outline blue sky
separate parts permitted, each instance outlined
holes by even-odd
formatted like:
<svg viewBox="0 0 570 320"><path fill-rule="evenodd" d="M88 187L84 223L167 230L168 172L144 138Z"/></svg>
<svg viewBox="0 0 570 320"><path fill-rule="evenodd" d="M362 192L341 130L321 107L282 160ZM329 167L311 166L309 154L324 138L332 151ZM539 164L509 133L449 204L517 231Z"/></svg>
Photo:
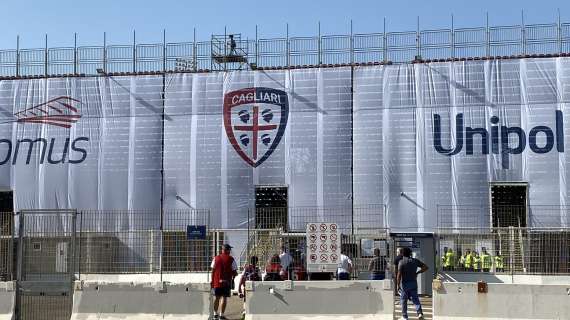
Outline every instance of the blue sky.
<svg viewBox="0 0 570 320"><path fill-rule="evenodd" d="M79 45L97 45L102 43L103 32L107 31L108 44L123 44L132 42L132 31L136 30L138 43L162 42L162 30L166 29L168 42L191 41L194 26L199 40L207 40L212 33L223 33L225 25L233 33L242 33L244 37L255 38L255 24L259 26L260 37L284 36L288 22L291 36L309 36L317 33L317 22L321 22L322 34L348 34L351 18L355 33L381 32L383 28L383 18L387 17L387 31L407 31L416 29L416 20L419 15L421 29L448 27L454 14L456 28L480 26L485 25L485 13L489 12L490 24L495 25L508 25L521 23L521 10L524 10L526 23L544 23L556 21L559 8L563 22L570 22L570 1L525 0L515 1L493 0L420 1L340 0L317 1L305 0L272 1L250 0L183 1L167 0L50 0L8 0L1 3L0 26L2 33L0 40L0 49L16 48L16 35L20 35L22 48L43 47L46 32L50 46L73 46L73 33L78 32Z"/></svg>

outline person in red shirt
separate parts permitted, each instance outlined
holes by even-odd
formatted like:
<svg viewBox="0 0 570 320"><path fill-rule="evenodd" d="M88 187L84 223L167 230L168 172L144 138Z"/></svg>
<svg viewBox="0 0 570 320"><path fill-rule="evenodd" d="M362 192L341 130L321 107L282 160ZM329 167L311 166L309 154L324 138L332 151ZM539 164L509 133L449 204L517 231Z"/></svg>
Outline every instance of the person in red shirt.
<svg viewBox="0 0 570 320"><path fill-rule="evenodd" d="M232 247L228 244L224 244L221 249L221 253L213 259L212 264L211 262L212 274L211 285L214 291L215 300L214 301L214 319L227 319L224 315L227 304L227 298L231 296L231 285L237 273L237 264L234 258L230 255Z"/></svg>

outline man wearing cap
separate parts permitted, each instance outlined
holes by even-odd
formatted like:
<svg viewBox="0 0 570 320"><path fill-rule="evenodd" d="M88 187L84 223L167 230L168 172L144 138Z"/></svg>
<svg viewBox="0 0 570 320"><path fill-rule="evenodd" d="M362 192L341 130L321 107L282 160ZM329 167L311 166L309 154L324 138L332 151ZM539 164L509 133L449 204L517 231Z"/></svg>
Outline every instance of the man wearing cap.
<svg viewBox="0 0 570 320"><path fill-rule="evenodd" d="M212 274L211 285L213 289L215 298L214 303L214 319L227 319L224 315L227 304L227 298L231 296L231 285L234 278L237 274L237 264L233 257L230 255L232 247L228 244L224 244L221 249L221 253L213 259L212 264L211 262Z"/></svg>

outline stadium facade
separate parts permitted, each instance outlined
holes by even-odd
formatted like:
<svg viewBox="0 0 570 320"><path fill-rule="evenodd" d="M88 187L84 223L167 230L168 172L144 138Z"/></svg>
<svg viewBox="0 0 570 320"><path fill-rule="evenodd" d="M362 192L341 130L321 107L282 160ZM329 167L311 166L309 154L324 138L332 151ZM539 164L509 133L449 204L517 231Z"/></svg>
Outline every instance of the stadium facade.
<svg viewBox="0 0 570 320"><path fill-rule="evenodd" d="M387 217L386 226L413 231L429 231L442 224L442 208L452 208L444 223L453 227L470 227L469 221L477 221L479 227L492 224L491 211L496 186L515 187L501 204L529 207L523 225L569 226L568 211L564 209L570 199L570 121L570 57L443 62L278 70L250 70L203 73L172 73L152 75L74 77L0 80L0 189L13 191L14 209L145 210L204 208L211 209L211 226L238 229L248 218L248 209L255 207L256 187L263 186L286 188L287 207L354 208L375 204L384 206Z"/></svg>

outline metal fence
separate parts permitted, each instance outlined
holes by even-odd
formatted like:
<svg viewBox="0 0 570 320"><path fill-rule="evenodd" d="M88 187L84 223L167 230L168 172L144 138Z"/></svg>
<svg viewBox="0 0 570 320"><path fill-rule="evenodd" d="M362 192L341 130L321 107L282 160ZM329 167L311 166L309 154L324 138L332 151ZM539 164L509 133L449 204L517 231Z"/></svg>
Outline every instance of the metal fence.
<svg viewBox="0 0 570 320"><path fill-rule="evenodd" d="M270 264L270 260L281 253L283 249L292 256L291 278L298 280L307 279L307 273L305 269L306 257L306 227L308 223L335 223L339 226L341 250L353 261L354 270L350 275L354 278L368 278L368 265L373 256L374 246L380 247L382 256L387 265L393 254L393 246L386 223L386 213L385 206L381 204L351 207L316 207L258 208L249 210L248 238L247 245L239 256L241 261L248 260L252 256L256 256L259 260L259 266L263 269Z"/></svg>
<svg viewBox="0 0 570 320"><path fill-rule="evenodd" d="M247 65L262 68L366 63L377 62L407 63L414 60L447 59L457 59L473 57L492 57L536 55L558 55L570 52L570 23L563 23L559 20L554 23L525 25L523 21L520 25L506 26L487 26L470 28L449 28L433 30L420 30L404 32L385 32L362 34L352 33L345 35L319 35L303 37L260 38L240 40L237 47L249 49L242 56L247 59ZM176 43L166 42L166 34L160 43L137 43L133 34L133 43L122 45L108 45L104 39L103 45L77 46L77 35L73 47L49 47L46 35L45 48L19 49L19 37L16 49L0 50L0 77L69 75L73 74L96 75L99 69L107 73L120 73L186 71L202 71L216 69L211 41L196 41Z"/></svg>
<svg viewBox="0 0 570 320"><path fill-rule="evenodd" d="M570 274L570 228L524 228L508 227L506 228L441 229L437 230L438 240L437 260L441 269L446 269L455 271L500 273L513 274L538 274L543 275Z"/></svg>
<svg viewBox="0 0 570 320"><path fill-rule="evenodd" d="M524 206L502 205L491 206L487 205L461 205L457 206L451 205L437 205L437 227L442 228L492 228L512 226L517 227L531 227L535 228L554 227L570 227L569 214L570 216L570 206L554 205L530 205Z"/></svg>

